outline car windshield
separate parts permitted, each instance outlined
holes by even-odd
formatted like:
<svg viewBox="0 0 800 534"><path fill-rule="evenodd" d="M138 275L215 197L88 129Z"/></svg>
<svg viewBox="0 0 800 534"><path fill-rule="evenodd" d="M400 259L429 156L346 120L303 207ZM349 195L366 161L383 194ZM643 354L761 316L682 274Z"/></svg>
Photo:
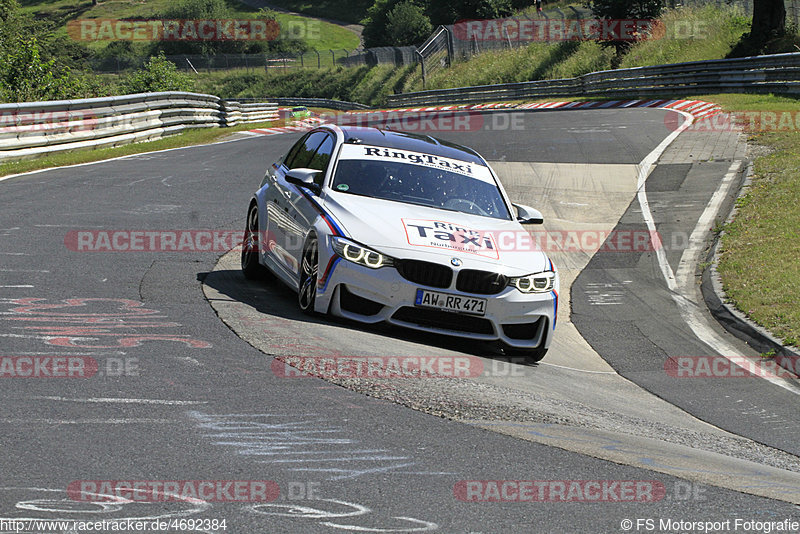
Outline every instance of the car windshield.
<svg viewBox="0 0 800 534"><path fill-rule="evenodd" d="M338 164L332 186L335 191L393 201L425 206L506 220L510 219L510 214L499 189L495 184L439 168L398 162L374 161L355 159L341 159Z"/></svg>

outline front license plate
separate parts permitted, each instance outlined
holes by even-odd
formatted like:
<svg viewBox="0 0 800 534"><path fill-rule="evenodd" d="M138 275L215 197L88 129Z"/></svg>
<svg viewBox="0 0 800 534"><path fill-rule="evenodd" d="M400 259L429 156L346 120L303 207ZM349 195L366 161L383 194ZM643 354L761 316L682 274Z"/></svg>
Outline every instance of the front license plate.
<svg viewBox="0 0 800 534"><path fill-rule="evenodd" d="M454 312L484 316L485 312L487 299L473 298L432 291L417 289L415 304L416 306L432 308Z"/></svg>

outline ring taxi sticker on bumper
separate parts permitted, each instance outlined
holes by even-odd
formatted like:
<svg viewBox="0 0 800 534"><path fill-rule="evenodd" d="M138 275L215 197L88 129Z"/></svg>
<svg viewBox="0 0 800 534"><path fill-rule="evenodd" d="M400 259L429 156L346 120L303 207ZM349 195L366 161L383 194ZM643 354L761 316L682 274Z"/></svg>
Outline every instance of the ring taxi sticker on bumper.
<svg viewBox="0 0 800 534"><path fill-rule="evenodd" d="M483 316L486 311L486 299L467 297L421 289L417 289L415 301L416 306L436 309L454 312Z"/></svg>
<svg viewBox="0 0 800 534"><path fill-rule="evenodd" d="M450 250L449 251L473 254L486 258L499 259L499 251L492 232L475 230L457 224L438 220L408 219L402 218L402 222L407 236L407 241L410 245Z"/></svg>

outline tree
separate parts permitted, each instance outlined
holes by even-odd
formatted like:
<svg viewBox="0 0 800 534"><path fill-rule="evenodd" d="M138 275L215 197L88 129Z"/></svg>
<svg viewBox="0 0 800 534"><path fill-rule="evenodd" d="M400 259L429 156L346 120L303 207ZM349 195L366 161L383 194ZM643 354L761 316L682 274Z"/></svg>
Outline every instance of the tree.
<svg viewBox="0 0 800 534"><path fill-rule="evenodd" d="M770 43L775 40L785 35L786 13L783 0L754 0L753 17L750 32L743 35L739 41L731 50L726 57L730 58L751 56L769 53L771 48Z"/></svg>
<svg viewBox="0 0 800 534"><path fill-rule="evenodd" d="M62 98L68 96L72 82L68 68L59 73L54 59L47 61L42 60L36 38L16 41L14 48L8 48L0 57L0 98L9 102L24 102Z"/></svg>
<svg viewBox="0 0 800 534"><path fill-rule="evenodd" d="M660 15L664 7L664 0L591 0L591 8L594 15L597 19L615 20L654 20ZM601 45L615 47L616 55L611 66L618 66L624 54L633 43L630 39L617 39L601 36Z"/></svg>
<svg viewBox="0 0 800 534"><path fill-rule="evenodd" d="M409 4L418 7L427 17L432 26L452 24L460 20L471 19L493 19L505 17L512 13L512 0L377 0L368 11L368 15L363 22L365 26L363 34L365 47L389 46L394 44L392 32L397 29L397 25L393 28L389 28L389 15L399 4ZM404 17L410 17L412 10L407 6L400 10ZM415 12L413 16L416 24L422 25L420 17Z"/></svg>
<svg viewBox="0 0 800 534"><path fill-rule="evenodd" d="M171 91L188 91L192 89L193 83L190 77L177 71L177 67L165 57L162 52L159 56L151 57L142 69L135 72L124 82L123 87L127 94L139 93Z"/></svg>
<svg viewBox="0 0 800 534"><path fill-rule="evenodd" d="M388 15L391 10L403 0L376 0L374 4L367 10L367 17L363 20L364 28L363 32L364 46L367 48L383 46L391 46L391 41L386 28L388 21Z"/></svg>
<svg viewBox="0 0 800 534"><path fill-rule="evenodd" d="M753 40L765 43L773 38L782 36L785 32L786 14L785 5L783 0L754 0L754 6L753 17L750 36Z"/></svg>
<svg viewBox="0 0 800 534"><path fill-rule="evenodd" d="M496 19L511 15L513 11L512 0L428 0L428 13L433 25L444 25L451 24L460 20L471 19Z"/></svg>
<svg viewBox="0 0 800 534"><path fill-rule="evenodd" d="M396 5L387 15L386 32L388 35L392 46L405 46L419 44L425 41L430 35L433 28L431 23L421 7L409 1L405 1Z"/></svg>

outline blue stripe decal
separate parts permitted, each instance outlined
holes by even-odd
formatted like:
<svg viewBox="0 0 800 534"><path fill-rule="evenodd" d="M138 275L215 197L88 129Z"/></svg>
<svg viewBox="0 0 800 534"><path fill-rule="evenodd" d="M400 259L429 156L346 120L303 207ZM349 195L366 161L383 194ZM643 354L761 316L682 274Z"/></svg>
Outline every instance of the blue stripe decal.
<svg viewBox="0 0 800 534"><path fill-rule="evenodd" d="M558 293L554 290L553 289L552 293L554 300L554 311L553 326L553 330L555 330L557 318L558 298Z"/></svg>
<svg viewBox="0 0 800 534"><path fill-rule="evenodd" d="M327 213L319 204L311 193L302 188L295 186L296 190L305 197L320 214L331 229L335 235L344 236L346 235L338 225L330 214Z"/></svg>

